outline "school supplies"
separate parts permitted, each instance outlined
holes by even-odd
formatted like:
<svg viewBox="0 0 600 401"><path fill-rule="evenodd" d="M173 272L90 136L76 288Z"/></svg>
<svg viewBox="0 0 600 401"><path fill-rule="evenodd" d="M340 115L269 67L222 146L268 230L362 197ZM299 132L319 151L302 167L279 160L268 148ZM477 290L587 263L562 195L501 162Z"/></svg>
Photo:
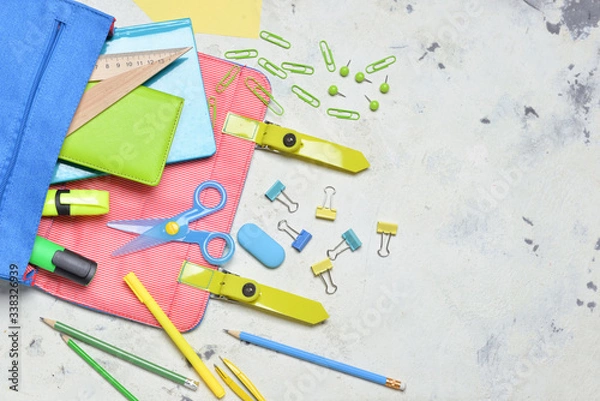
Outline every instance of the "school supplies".
<svg viewBox="0 0 600 401"><path fill-rule="evenodd" d="M221 184L215 181L209 180L198 185L193 195L193 207L170 218L158 219L116 220L107 222L107 226L115 229L140 235L113 252L113 256L121 256L129 253L136 252L172 241L195 243L199 246L205 259L211 264L218 265L226 263L233 255L235 248L235 244L229 233L194 230L189 229L189 223L202 218L223 209L227 201L227 193ZM220 238L226 242L227 252L221 257L212 256L209 252L208 245L210 241ZM209 207L204 205L201 196L209 188L215 189L220 197L220 201L215 206Z"/></svg>
<svg viewBox="0 0 600 401"><path fill-rule="evenodd" d="M141 282L133 272L129 272L124 278L124 280L140 302L146 306L163 328L177 347L190 363L208 387L217 398L221 398L225 395L225 391L221 385L204 364L197 354L173 324Z"/></svg>
<svg viewBox="0 0 600 401"><path fill-rule="evenodd" d="M179 49L167 49L158 51L167 55L159 59L154 63L142 65L132 69L126 70L120 74L107 77L95 77L102 82L90 87L89 87L83 95L74 115L66 135L68 136L115 103L136 88L154 76L191 49L190 47ZM122 55L113 55L114 59L122 58ZM135 59L135 53L130 56Z"/></svg>
<svg viewBox="0 0 600 401"><path fill-rule="evenodd" d="M229 368L240 381L256 399L258 401L266 401L265 399L256 387L244 373L229 360L221 357L222 362Z"/></svg>
<svg viewBox="0 0 600 401"><path fill-rule="evenodd" d="M386 257L390 255L389 246L391 237L397 235L398 224L379 221L378 220L376 232L381 235L380 247L377 252L380 257ZM385 240L385 246L383 245Z"/></svg>
<svg viewBox="0 0 600 401"><path fill-rule="evenodd" d="M321 40L319 43L319 47L327 69L330 72L334 72L336 69L336 67L332 52L328 44L325 40Z"/></svg>
<svg viewBox="0 0 600 401"><path fill-rule="evenodd" d="M0 175L0 236L3 242L0 248L0 279L11 280L20 284L31 285L34 277L25 274L39 224L43 206L59 151L75 109L113 22L113 17L85 5L72 1L53 0L25 2L18 0L6 0L1 3L3 21L0 25L0 34L2 38L3 58L0 64L0 119L3 125L0 146L0 159L2 163Z"/></svg>
<svg viewBox="0 0 600 401"><path fill-rule="evenodd" d="M264 40L275 45L285 49L289 49L291 46L290 42L289 42L280 36L270 32L264 30L259 33L259 37Z"/></svg>
<svg viewBox="0 0 600 401"><path fill-rule="evenodd" d="M368 96L365 95L365 97L369 103L369 108L371 111L375 111L378 110L379 106L379 102L375 100L371 100Z"/></svg>
<svg viewBox="0 0 600 401"><path fill-rule="evenodd" d="M337 215L337 210L332 207L332 201L333 195L337 192L333 186L326 186L324 190L325 194L325 199L322 206L318 206L316 209L316 217L322 219L334 221Z"/></svg>
<svg viewBox="0 0 600 401"><path fill-rule="evenodd" d="M238 232L237 237L239 243L242 247L262 264L266 267L273 269L279 267L283 262L285 258L285 250L276 241L255 224L251 223L247 223L242 226Z"/></svg>
<svg viewBox="0 0 600 401"><path fill-rule="evenodd" d="M227 59L235 59L233 60L243 59L256 58L258 55L258 51L255 49L242 49L238 50L231 50L224 53L224 57Z"/></svg>
<svg viewBox="0 0 600 401"><path fill-rule="evenodd" d="M359 248L363 244L351 228L342 234L342 241L338 245L331 249L327 250L327 255L331 260L335 260L339 254L349 249L353 252ZM345 246L342 248L340 247Z"/></svg>
<svg viewBox="0 0 600 401"><path fill-rule="evenodd" d="M119 53L138 52L143 51L141 59L136 61L156 64L157 58L150 53L162 49L191 47L192 49L144 84L145 87L185 99L175 134L165 163L170 164L212 156L216 149L210 114L196 50L195 40L190 18L115 28L113 37L105 42L101 53L107 55ZM102 174L92 168L76 166L70 162L58 162L52 182L59 183L98 176ZM97 70L101 70L103 66L98 64ZM126 152L121 156L127 156Z"/></svg>
<svg viewBox="0 0 600 401"><path fill-rule="evenodd" d="M304 89L300 87L297 85L292 85L291 89L292 93L296 94L300 99L311 106L317 109L320 105L320 100L316 97Z"/></svg>
<svg viewBox="0 0 600 401"><path fill-rule="evenodd" d="M207 291L215 298L236 302L281 317L313 325L325 321L329 316L322 304L317 301L309 299L275 288L264 285L248 278L242 277L224 270L215 270L186 261L182 265L179 277L179 282Z"/></svg>
<svg viewBox="0 0 600 401"><path fill-rule="evenodd" d="M335 117L339 119L352 120L356 120L360 119L360 115L358 112L351 110L342 109L334 108L328 108L326 113L330 116Z"/></svg>
<svg viewBox="0 0 600 401"><path fill-rule="evenodd" d="M110 214L91 218L77 219L76 225L71 218L44 218L39 224L39 235L93 259L101 266L89 286L83 292L81 286L47 271L29 266L25 273L37 289L69 303L154 327L160 326L148 309L135 298L121 279L127 271L134 271L175 325L182 332L190 330L199 325L209 302L209 293L177 282L182 260L189 260L208 266L197 244L174 242L116 258L111 256L112 251L131 239L132 235L112 229L105 224L110 220L137 219L172 216L191 207L191 198L198 184L206 180L217 180L227 190L228 202L222 210L190 224L191 229L208 229L230 233L254 149L253 143L220 133L220 128L229 110L258 119L264 118L266 106L246 91L229 89L220 94L215 91L216 85L234 63L205 54L200 54L206 95L216 97L218 105L214 135L217 145L217 151L214 157L171 164L165 168L160 184L154 187L110 176L92 178L85 181L85 187L109 191L111 195ZM243 88L244 78L251 76L266 88L270 88L268 80L260 71L243 66L232 87ZM225 244L221 240L211 242L209 249L213 255L222 250ZM59 188L80 189L82 182L71 182ZM49 188L45 187L42 198Z"/></svg>
<svg viewBox="0 0 600 401"><path fill-rule="evenodd" d="M29 262L34 265L68 279L81 285L87 286L93 278L97 269L97 263L90 259L64 248L64 247L38 235L35 239Z"/></svg>
<svg viewBox="0 0 600 401"><path fill-rule="evenodd" d="M332 261L328 258L327 258L311 266L311 269L314 275L320 277L324 284L326 293L330 295L335 293L338 287L334 282L331 273L333 266ZM324 278L326 273L330 281L329 282Z"/></svg>
<svg viewBox="0 0 600 401"><path fill-rule="evenodd" d="M379 384L383 385L392 389L404 391L406 387L405 383L395 379L390 378L380 375L339 362L324 357L270 340L241 331L225 330L226 333L242 341L246 342L283 354L302 360L309 362L359 378Z"/></svg>
<svg viewBox="0 0 600 401"><path fill-rule="evenodd" d="M328 88L328 92L330 96L334 96L338 95L344 97L346 96L340 92L339 91L337 86L336 85L332 85Z"/></svg>
<svg viewBox="0 0 600 401"><path fill-rule="evenodd" d="M45 323L54 329L71 337L101 350L109 354L133 364L141 368L165 378L192 390L196 391L199 385L198 381L186 377L154 363L137 356L115 346L58 321L46 318L39 318Z"/></svg>
<svg viewBox="0 0 600 401"><path fill-rule="evenodd" d="M395 63L396 59L396 57L392 55L393 56L384 57L386 58L374 62L368 65L367 66L365 70L367 73L371 74L386 68Z"/></svg>
<svg viewBox="0 0 600 401"><path fill-rule="evenodd" d="M265 88L261 85L252 77L248 77L245 81L245 85L250 91L253 94L262 102L274 113L279 116L283 115L284 109L282 105L278 102L275 99L268 89Z"/></svg>
<svg viewBox="0 0 600 401"><path fill-rule="evenodd" d="M287 78L287 72L276 64L265 58L262 57L258 59L257 64L263 68L268 72L277 77L283 79Z"/></svg>
<svg viewBox="0 0 600 401"><path fill-rule="evenodd" d="M352 173L357 173L369 167L369 163L360 151L304 134L269 122L265 123L241 116L230 112L223 126L222 132L255 142L259 146L275 152L295 157Z"/></svg>
<svg viewBox="0 0 600 401"><path fill-rule="evenodd" d="M312 234L303 229L302 229L300 233L290 226L289 225L286 220L282 220L278 223L277 228L281 231L285 232L294 240L291 246L299 252L301 252L312 238Z"/></svg>
<svg viewBox="0 0 600 401"><path fill-rule="evenodd" d="M234 82L241 70L241 66L237 65L233 65L225 75L219 82L216 87L216 93L221 94L226 89Z"/></svg>
<svg viewBox="0 0 600 401"><path fill-rule="evenodd" d="M276 200L285 205L290 213L293 213L298 210L299 204L296 202L292 201L284 191L286 187L281 181L277 180L265 193L265 196L272 202Z"/></svg>
<svg viewBox="0 0 600 401"><path fill-rule="evenodd" d="M348 76L350 71L349 66L351 62L351 60L349 60L346 66L342 66L339 71L341 76L343 77L347 77Z"/></svg>
<svg viewBox="0 0 600 401"><path fill-rule="evenodd" d="M120 393L129 401L137 401L138 399L132 394L120 383L107 371L73 341L68 335L62 334L61 337L65 343L89 365L104 378Z"/></svg>
<svg viewBox="0 0 600 401"><path fill-rule="evenodd" d="M232 391L243 401L254 401L254 398L246 393L241 387L218 366L215 363L214 367L217 373Z"/></svg>
<svg viewBox="0 0 600 401"><path fill-rule="evenodd" d="M312 66L304 64L289 62L284 62L281 64L281 68L286 71L289 72L297 74L307 75L311 75L314 73L314 69Z"/></svg>
<svg viewBox="0 0 600 401"><path fill-rule="evenodd" d="M385 81L380 85L379 89L382 94L385 94L389 92L390 88L389 84L388 83L388 75L386 75Z"/></svg>
<svg viewBox="0 0 600 401"><path fill-rule="evenodd" d="M366 78L363 72L357 72L355 75L355 81L358 83L366 82L371 83L373 82Z"/></svg>
<svg viewBox="0 0 600 401"><path fill-rule="evenodd" d="M89 190L52 189L48 191L41 216L84 215L100 215L108 213L109 209L109 191Z"/></svg>
<svg viewBox="0 0 600 401"><path fill-rule="evenodd" d="M185 99L142 86L135 89L66 138L59 154L59 159L76 165L141 183L146 185L155 186L160 182L165 165L176 131L184 105ZM90 84L87 93L107 81L103 81L97 84ZM123 75L131 73L126 72L111 79L117 79Z"/></svg>

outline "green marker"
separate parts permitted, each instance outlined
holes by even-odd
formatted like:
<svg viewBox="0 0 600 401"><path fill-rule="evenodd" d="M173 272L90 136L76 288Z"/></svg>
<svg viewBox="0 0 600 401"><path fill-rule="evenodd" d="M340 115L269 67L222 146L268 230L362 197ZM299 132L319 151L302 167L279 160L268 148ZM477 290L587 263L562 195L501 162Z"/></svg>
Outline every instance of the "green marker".
<svg viewBox="0 0 600 401"><path fill-rule="evenodd" d="M83 285L88 285L94 276L97 268L97 263L91 260L73 252L59 245L40 236L36 236L31 256L29 262L34 265Z"/></svg>

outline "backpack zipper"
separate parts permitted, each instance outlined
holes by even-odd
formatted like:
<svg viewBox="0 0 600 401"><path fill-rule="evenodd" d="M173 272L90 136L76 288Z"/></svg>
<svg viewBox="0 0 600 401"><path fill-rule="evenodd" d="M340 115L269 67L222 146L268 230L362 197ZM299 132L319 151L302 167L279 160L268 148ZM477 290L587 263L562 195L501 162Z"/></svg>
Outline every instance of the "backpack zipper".
<svg viewBox="0 0 600 401"><path fill-rule="evenodd" d="M56 47L58 41L63 30L64 25L61 21L55 20L53 31L36 74L30 92L24 111L24 116L21 123L8 167L6 173L1 177L0 186L0 199L3 198L7 183L10 175L14 167L20 148L25 128L28 122L30 110L35 99L40 82L42 78Z"/></svg>

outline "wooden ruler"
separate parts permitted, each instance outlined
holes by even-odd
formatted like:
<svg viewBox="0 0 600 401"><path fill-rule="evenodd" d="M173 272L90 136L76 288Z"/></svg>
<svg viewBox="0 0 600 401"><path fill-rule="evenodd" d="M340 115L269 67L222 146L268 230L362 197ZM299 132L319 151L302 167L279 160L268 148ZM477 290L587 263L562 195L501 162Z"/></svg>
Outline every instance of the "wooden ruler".
<svg viewBox="0 0 600 401"><path fill-rule="evenodd" d="M102 80L84 93L69 127L67 136L72 133L123 97L165 68L181 56L191 49L191 47L176 49L168 49L151 52L132 53L105 55L102 60L100 58L90 80ZM156 59L157 52L166 52L164 56Z"/></svg>
<svg viewBox="0 0 600 401"><path fill-rule="evenodd" d="M125 53L105 54L99 56L89 81L99 81L107 79L120 74L124 72L133 70L144 65L153 64L166 57L170 57L184 50L186 48L175 48L171 49L164 49Z"/></svg>

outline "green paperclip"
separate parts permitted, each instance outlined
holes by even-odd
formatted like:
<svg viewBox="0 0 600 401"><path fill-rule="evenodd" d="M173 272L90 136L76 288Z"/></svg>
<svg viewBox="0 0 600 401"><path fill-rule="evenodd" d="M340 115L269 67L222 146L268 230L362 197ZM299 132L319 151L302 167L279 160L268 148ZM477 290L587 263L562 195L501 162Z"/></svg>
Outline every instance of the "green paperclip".
<svg viewBox="0 0 600 401"><path fill-rule="evenodd" d="M213 95L208 98L208 102L209 108L212 116L213 128L216 123L216 111L217 113L216 107L217 107L216 103L216 99Z"/></svg>
<svg viewBox="0 0 600 401"><path fill-rule="evenodd" d="M259 34L260 38L273 44L283 48L288 50L291 46L290 42L277 35L267 31L262 30Z"/></svg>
<svg viewBox="0 0 600 401"><path fill-rule="evenodd" d="M329 108L328 110L327 108L327 114L331 116L335 117L339 119L353 120L357 120L360 118L360 114L358 112L350 110L338 109L333 108Z"/></svg>
<svg viewBox="0 0 600 401"><path fill-rule="evenodd" d="M390 56L375 62L368 65L367 66L365 71L370 74L381 70L391 65L396 62L396 57L392 55L393 56Z"/></svg>
<svg viewBox="0 0 600 401"><path fill-rule="evenodd" d="M258 59L258 65L262 67L268 72L282 79L288 78L287 77L287 73L278 66L270 61L262 57Z"/></svg>
<svg viewBox="0 0 600 401"><path fill-rule="evenodd" d="M216 92L219 94L223 92L235 79L241 70L241 67L237 65L233 65L231 68L219 82L216 87Z"/></svg>
<svg viewBox="0 0 600 401"><path fill-rule="evenodd" d="M244 49L240 50L233 50L225 52L224 57L227 59L245 59L256 58L258 55L258 51L255 49Z"/></svg>
<svg viewBox="0 0 600 401"><path fill-rule="evenodd" d="M252 77L247 77L245 80L245 84L248 89L262 102L272 111L279 116L283 115L284 111L283 107L274 99L271 93L262 86ZM255 87L251 87L249 84L249 81L254 82ZM279 108L279 110L270 106L273 104ZM262 95L266 95L266 98Z"/></svg>
<svg viewBox="0 0 600 401"><path fill-rule="evenodd" d="M302 100L311 106L317 109L320 105L320 101L316 97L309 93L305 90L294 84L291 88L293 93L295 94Z"/></svg>
<svg viewBox="0 0 600 401"><path fill-rule="evenodd" d="M322 40L319 44L321 52L323 56L326 65L329 72L334 72L336 69L335 62L330 48L326 41Z"/></svg>
<svg viewBox="0 0 600 401"><path fill-rule="evenodd" d="M314 69L312 66L301 64L289 62L285 62L281 64L281 68L289 72L294 73L307 75L311 75L314 73Z"/></svg>

